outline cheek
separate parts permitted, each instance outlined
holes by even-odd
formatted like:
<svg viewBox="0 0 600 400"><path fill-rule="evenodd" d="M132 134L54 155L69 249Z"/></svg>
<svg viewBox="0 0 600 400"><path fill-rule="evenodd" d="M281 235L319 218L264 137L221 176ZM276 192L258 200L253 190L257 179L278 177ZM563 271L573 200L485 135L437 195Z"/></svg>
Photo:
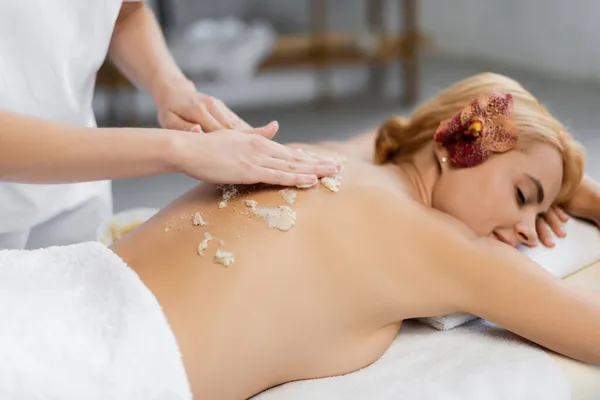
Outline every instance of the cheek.
<svg viewBox="0 0 600 400"><path fill-rule="evenodd" d="M481 204L476 188L476 183L469 179L468 174L462 174L457 171L446 176L439 180L433 195L434 207L464 221L472 214L468 211L474 208L480 208Z"/></svg>
<svg viewBox="0 0 600 400"><path fill-rule="evenodd" d="M487 174L479 174L475 171L462 170L449 173L439 181L433 196L434 202L434 207L462 221L478 234L487 234L494 229L498 219L509 201L514 201L506 187L502 187L502 183Z"/></svg>

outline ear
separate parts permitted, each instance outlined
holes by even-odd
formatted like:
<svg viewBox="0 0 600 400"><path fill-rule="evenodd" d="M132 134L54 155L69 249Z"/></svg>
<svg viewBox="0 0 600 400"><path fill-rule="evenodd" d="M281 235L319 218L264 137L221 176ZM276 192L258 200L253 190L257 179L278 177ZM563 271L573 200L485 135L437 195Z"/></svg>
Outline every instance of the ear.
<svg viewBox="0 0 600 400"><path fill-rule="evenodd" d="M444 146L438 142L434 142L434 154L439 166L442 173L443 173L449 169L451 165L451 161L449 157L448 152Z"/></svg>

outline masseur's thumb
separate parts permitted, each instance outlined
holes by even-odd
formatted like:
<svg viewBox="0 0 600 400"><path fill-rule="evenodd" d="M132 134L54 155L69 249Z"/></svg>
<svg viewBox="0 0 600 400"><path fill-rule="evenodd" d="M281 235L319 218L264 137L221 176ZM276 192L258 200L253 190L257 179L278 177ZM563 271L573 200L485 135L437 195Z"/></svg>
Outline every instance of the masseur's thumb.
<svg viewBox="0 0 600 400"><path fill-rule="evenodd" d="M267 125L263 127L255 128L252 132L258 134L268 139L272 139L276 134L279 128L279 126L278 122L274 121L272 121Z"/></svg>

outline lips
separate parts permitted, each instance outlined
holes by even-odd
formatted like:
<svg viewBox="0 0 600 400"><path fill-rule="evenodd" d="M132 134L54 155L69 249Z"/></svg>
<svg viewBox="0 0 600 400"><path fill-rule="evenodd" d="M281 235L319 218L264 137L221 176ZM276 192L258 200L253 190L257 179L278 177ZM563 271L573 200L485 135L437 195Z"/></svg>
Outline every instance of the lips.
<svg viewBox="0 0 600 400"><path fill-rule="evenodd" d="M512 247L515 247L515 245L513 244L501 235L495 232L493 232L494 237L498 240Z"/></svg>

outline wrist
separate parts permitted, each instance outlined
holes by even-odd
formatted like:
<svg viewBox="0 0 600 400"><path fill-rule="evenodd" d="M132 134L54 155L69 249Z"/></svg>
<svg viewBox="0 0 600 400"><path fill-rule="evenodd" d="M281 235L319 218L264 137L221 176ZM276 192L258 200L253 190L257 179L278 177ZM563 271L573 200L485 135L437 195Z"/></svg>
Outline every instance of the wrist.
<svg viewBox="0 0 600 400"><path fill-rule="evenodd" d="M182 91L196 90L194 82L191 81L182 74L163 74L161 75L157 74L158 76L152 83L150 87L150 92L157 105L162 103L162 99L169 97L171 93L178 91Z"/></svg>
<svg viewBox="0 0 600 400"><path fill-rule="evenodd" d="M205 142L207 139L207 135L180 131L174 131L168 130L168 144L164 153L167 167L170 172L184 173L189 174L189 165L191 161L195 165L202 164L210 155L206 153L206 147Z"/></svg>
<svg viewBox="0 0 600 400"><path fill-rule="evenodd" d="M567 203L565 209L573 216L589 220L599 225L600 225L600 185L588 176L586 175L580 184L572 198Z"/></svg>

